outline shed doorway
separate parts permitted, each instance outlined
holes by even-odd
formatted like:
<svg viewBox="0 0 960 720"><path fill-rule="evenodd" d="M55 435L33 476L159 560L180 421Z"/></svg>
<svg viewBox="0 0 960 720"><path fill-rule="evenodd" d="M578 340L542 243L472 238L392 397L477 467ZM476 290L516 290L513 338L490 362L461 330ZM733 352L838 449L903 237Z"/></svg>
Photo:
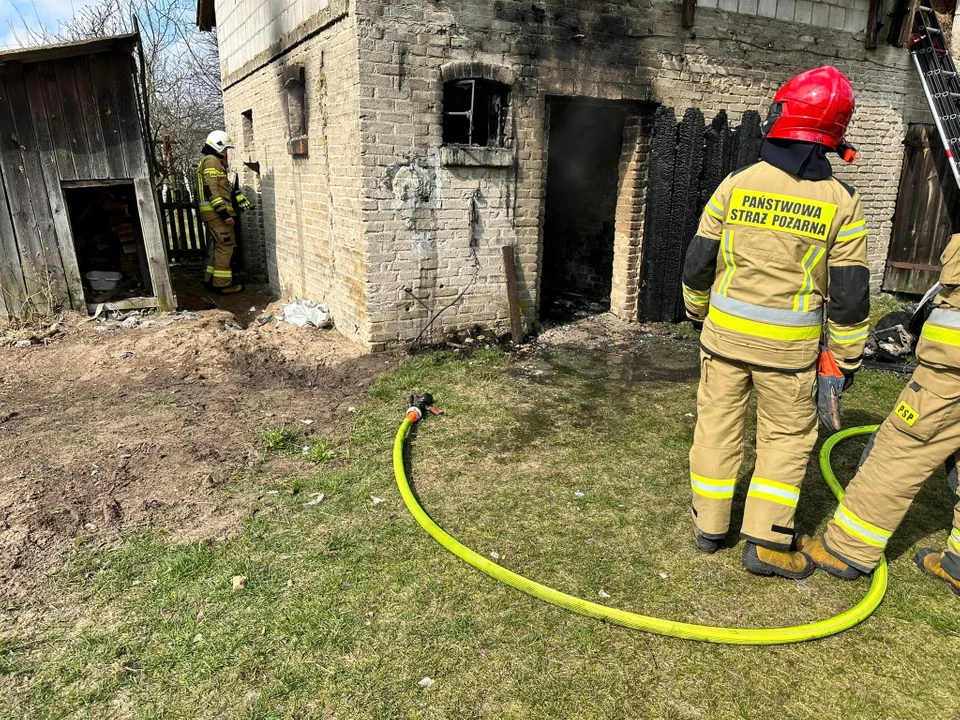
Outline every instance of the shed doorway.
<svg viewBox="0 0 960 720"><path fill-rule="evenodd" d="M624 104L583 98L548 98L549 129L545 215L543 233L543 256L540 295L540 317L545 320L564 321L585 314L609 310L613 273L615 227L621 154L628 108Z"/></svg>
<svg viewBox="0 0 960 720"><path fill-rule="evenodd" d="M116 303L137 298L147 298L154 295L138 209L135 187L132 181L108 182L91 181L76 183L64 183L63 187L85 299L88 306L103 303Z"/></svg>

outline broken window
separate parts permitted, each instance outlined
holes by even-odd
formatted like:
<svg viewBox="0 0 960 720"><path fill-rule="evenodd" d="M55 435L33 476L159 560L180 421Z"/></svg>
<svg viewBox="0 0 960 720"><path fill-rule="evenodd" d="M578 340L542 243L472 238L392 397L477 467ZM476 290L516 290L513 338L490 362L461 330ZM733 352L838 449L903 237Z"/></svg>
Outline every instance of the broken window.
<svg viewBox="0 0 960 720"><path fill-rule="evenodd" d="M254 135L253 112L251 109L241 113L242 117L242 135L245 150L251 150L254 143Z"/></svg>
<svg viewBox="0 0 960 720"><path fill-rule="evenodd" d="M306 155L308 151L304 66L295 65L286 67L283 73L283 85L285 93L286 109L286 116L288 128L288 139L287 144L288 154L295 156Z"/></svg>
<svg viewBox="0 0 960 720"><path fill-rule="evenodd" d="M443 140L445 144L467 145L483 147L504 147L509 86L485 79L466 79L447 82L444 87L443 126Z"/></svg>

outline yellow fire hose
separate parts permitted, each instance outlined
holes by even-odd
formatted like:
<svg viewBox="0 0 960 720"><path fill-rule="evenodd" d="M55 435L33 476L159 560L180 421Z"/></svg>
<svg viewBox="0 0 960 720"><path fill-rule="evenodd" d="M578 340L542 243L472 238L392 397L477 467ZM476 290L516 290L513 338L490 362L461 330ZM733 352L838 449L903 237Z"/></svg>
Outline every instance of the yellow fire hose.
<svg viewBox="0 0 960 720"><path fill-rule="evenodd" d="M830 636L847 630L869 617L881 603L887 587L888 571L885 559L881 560L873 575L869 590L861 601L841 614L805 625L779 628L730 628L694 624L646 616L605 606L564 593L524 577L497 564L462 544L433 521L420 505L411 488L405 472L404 451L409 429L420 420L420 413L411 409L396 435L393 454L394 468L398 488L409 511L420 525L440 544L462 560L502 583L564 609L625 627L668 636L706 642L739 645L771 645L801 642ZM831 452L838 443L850 437L873 434L877 426L844 429L827 440L820 453L820 465L824 479L838 502L844 493L830 465Z"/></svg>

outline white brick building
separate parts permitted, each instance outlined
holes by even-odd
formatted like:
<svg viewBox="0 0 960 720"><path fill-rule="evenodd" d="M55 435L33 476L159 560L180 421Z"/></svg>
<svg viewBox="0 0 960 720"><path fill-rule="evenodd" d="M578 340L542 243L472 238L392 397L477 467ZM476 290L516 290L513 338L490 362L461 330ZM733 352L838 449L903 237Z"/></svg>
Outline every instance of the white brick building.
<svg viewBox="0 0 960 720"><path fill-rule="evenodd" d="M243 231L246 260L284 294L329 302L340 331L374 346L415 338L438 312L458 299L431 327L431 335L479 324L505 329L508 317L501 246L515 247L522 309L528 324L537 323L544 289L568 282L606 302L619 316L637 318L643 255L658 239L644 237L651 117L655 107L700 108L708 122L723 109L734 126L748 109L764 114L775 88L798 71L833 63L850 77L858 94L858 110L848 137L860 150L860 162L837 173L861 191L868 221L874 285L881 283L896 204L907 125L932 121L907 51L888 42L901 0L697 0L694 26L681 27L685 2L654 0L198 0L199 23L218 29L228 129L238 141L242 180L258 209ZM868 15L872 1L883 24L875 50L866 48ZM557 265L560 250L572 255Z"/></svg>

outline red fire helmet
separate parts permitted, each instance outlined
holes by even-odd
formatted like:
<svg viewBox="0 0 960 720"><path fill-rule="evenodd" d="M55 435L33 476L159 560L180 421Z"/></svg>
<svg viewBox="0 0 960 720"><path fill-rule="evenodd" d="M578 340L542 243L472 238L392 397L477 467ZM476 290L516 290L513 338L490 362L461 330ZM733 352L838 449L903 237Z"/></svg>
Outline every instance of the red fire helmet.
<svg viewBox="0 0 960 720"><path fill-rule="evenodd" d="M845 75L832 66L825 66L801 73L783 85L773 98L773 104L764 127L768 138L795 140L819 143L835 151L841 144L855 108L854 92L851 83Z"/></svg>

